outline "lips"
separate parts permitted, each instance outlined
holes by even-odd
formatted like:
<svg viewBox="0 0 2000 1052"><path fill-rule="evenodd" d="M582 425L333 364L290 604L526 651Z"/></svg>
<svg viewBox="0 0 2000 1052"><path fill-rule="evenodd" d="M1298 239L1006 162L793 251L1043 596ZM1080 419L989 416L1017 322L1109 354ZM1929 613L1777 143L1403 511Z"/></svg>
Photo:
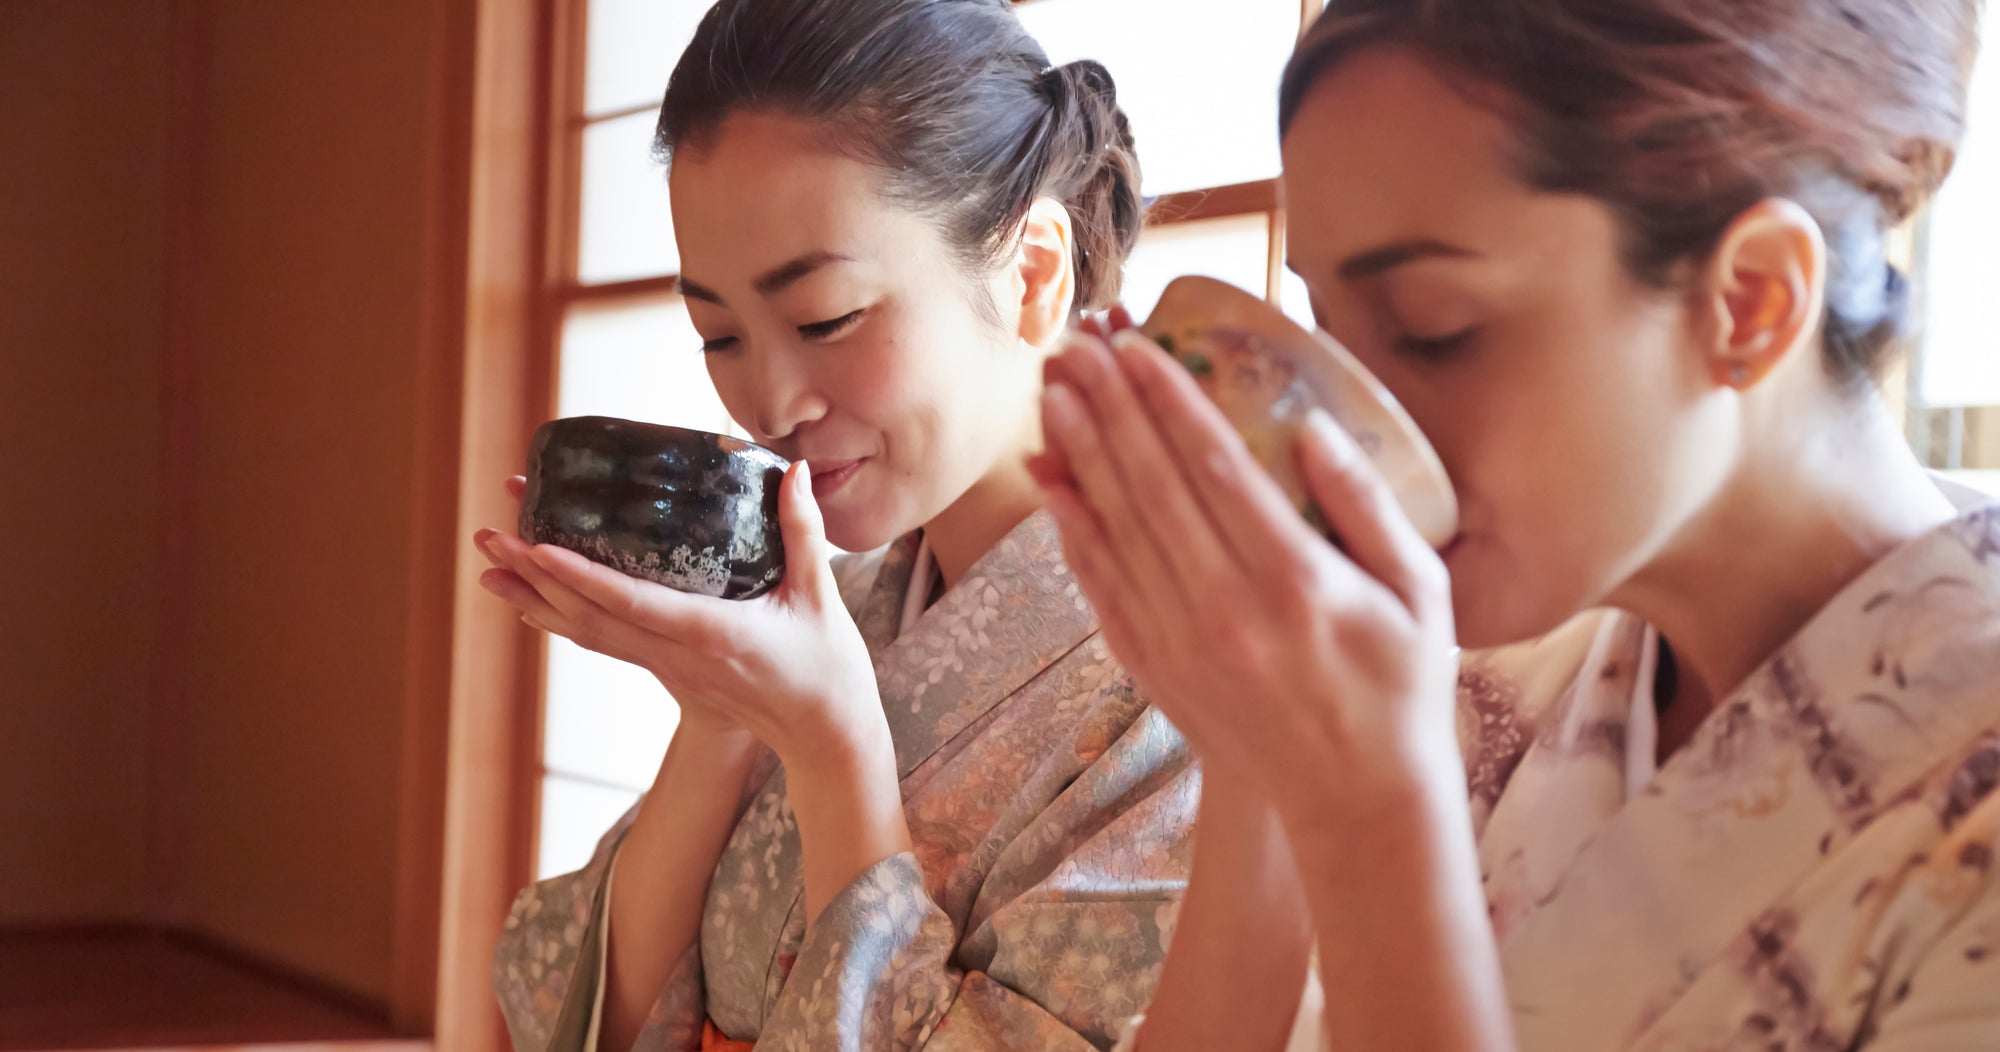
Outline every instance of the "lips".
<svg viewBox="0 0 2000 1052"><path fill-rule="evenodd" d="M865 460L847 460L822 463L812 462L812 481L815 498L823 501L837 492L850 480L863 464Z"/></svg>

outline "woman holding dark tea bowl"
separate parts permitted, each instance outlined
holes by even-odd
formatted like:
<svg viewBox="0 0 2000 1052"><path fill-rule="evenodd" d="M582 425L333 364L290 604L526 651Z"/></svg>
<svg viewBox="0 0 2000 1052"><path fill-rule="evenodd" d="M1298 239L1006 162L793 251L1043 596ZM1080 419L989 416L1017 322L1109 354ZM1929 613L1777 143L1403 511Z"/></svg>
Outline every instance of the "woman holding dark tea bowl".
<svg viewBox="0 0 2000 1052"><path fill-rule="evenodd" d="M1980 6L1969 0L1335 0L1298 46L1281 99L1290 263L1309 286L1320 323L1380 378L1434 445L1457 493L1459 534L1433 550L1356 443L1321 417L1298 444L1298 462L1334 542L1309 527L1182 368L1135 334L1076 342L1052 365L1042 477L1070 559L1118 658L1197 750L1206 776L1197 857L1169 959L1136 1048L1410 1050L2000 1049L2000 505L1926 474L1877 391L1910 303L1889 239L1943 183L1961 137Z"/></svg>
<svg viewBox="0 0 2000 1052"><path fill-rule="evenodd" d="M1026 459L1039 448L1042 370L1077 311L1110 303L1141 223L1136 155L1109 76L1094 62L1052 68L1003 0L724 0L707 14L667 87L659 127L689 308L723 404L755 441L792 460L778 500L787 569L775 591L741 602L673 591L502 531L481 531L488 585L534 625L652 671L681 706L681 721L650 793L606 835L587 868L527 888L506 923L495 980L518 1049L686 1049L752 1042L778 1048L1092 1049L1145 1002L1185 875L1197 782L1178 734L1134 692L1111 658L1065 564ZM833 547L876 554L829 560Z"/></svg>

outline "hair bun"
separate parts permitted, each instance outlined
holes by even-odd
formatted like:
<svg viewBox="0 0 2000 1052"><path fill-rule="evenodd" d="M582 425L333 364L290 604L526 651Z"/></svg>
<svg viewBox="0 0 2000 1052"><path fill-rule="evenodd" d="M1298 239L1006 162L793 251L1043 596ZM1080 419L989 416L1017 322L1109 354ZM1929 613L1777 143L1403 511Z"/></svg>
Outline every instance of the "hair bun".
<svg viewBox="0 0 2000 1052"><path fill-rule="evenodd" d="M1122 267L1138 240L1143 221L1140 167L1130 122L1118 104L1114 77L1102 63L1084 58L1045 71L1040 83L1051 104L1052 133L1048 139L1048 184L1044 192L1061 199L1073 218L1077 283L1075 301L1078 309L1100 309L1114 304L1122 286Z"/></svg>

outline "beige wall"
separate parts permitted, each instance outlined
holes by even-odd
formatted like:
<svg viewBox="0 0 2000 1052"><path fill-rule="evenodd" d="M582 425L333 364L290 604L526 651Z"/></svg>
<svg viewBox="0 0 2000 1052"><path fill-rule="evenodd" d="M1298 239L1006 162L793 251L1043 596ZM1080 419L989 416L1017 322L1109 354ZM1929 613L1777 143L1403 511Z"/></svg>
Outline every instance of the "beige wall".
<svg viewBox="0 0 2000 1052"><path fill-rule="evenodd" d="M0 732L0 924L152 919L195 930L373 1000L389 1001L395 970L398 857L413 639L411 581L417 536L420 372L426 348L425 264L440 175L430 146L438 0L5 0L0 18L0 341L8 357L0 394L0 505L9 544L31 555L0 559L5 680Z"/></svg>
<svg viewBox="0 0 2000 1052"><path fill-rule="evenodd" d="M176 717L184 721L167 791L177 793L176 845L160 877L176 921L371 997L385 998L390 984L410 535L415 389L422 338L420 265L425 247L424 101L428 5L402 0L303 4L220 0L205 4L196 100L198 267L189 291L192 471L186 496L190 542L182 584L188 631Z"/></svg>
<svg viewBox="0 0 2000 1052"><path fill-rule="evenodd" d="M134 919L142 909L146 702L151 687L160 515L157 481L165 306L168 59L165 49L168 4L156 0L10 0L0 6L0 273L0 522L8 549L0 568L0 858L0 925Z"/></svg>

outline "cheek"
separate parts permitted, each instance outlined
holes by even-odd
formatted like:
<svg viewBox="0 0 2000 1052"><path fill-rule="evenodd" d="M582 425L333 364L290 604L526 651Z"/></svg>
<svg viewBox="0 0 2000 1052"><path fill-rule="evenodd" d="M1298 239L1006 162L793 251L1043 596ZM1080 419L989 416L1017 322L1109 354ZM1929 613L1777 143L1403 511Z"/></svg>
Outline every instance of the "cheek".
<svg viewBox="0 0 2000 1052"><path fill-rule="evenodd" d="M756 430L747 372L742 366L740 355L717 354L703 354L707 373L725 410L732 420L754 439L764 439Z"/></svg>
<svg viewBox="0 0 2000 1052"><path fill-rule="evenodd" d="M1478 361L1452 373L1423 401L1424 418L1437 428L1435 440L1461 494L1470 541L1453 559L1454 595L1465 645L1484 646L1531 637L1552 629L1585 607L1601 604L1656 551L1686 500L1662 470L1688 442L1688 400L1676 375L1683 345L1675 327L1648 313L1574 310L1516 321L1506 334L1477 349Z"/></svg>

